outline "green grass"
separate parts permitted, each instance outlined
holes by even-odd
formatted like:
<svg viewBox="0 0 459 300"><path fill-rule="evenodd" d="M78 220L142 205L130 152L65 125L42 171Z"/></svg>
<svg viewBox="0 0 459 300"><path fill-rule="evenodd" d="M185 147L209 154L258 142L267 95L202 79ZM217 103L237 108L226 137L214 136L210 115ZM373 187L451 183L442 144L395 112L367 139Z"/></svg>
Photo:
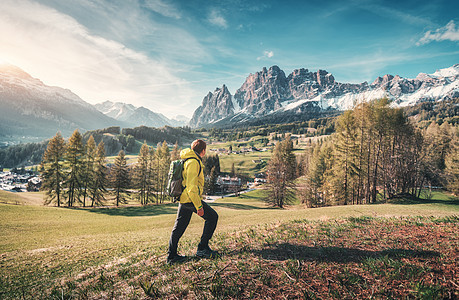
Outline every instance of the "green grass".
<svg viewBox="0 0 459 300"><path fill-rule="evenodd" d="M253 178L254 174L266 171L266 166L271 156L270 150L265 152L252 152L241 154L219 155L220 160L221 172L231 172L232 165L234 162L236 173ZM260 159L264 162L259 162Z"/></svg>
<svg viewBox="0 0 459 300"><path fill-rule="evenodd" d="M117 289L114 285L121 278L136 282L136 287L130 296L160 293L160 288L150 280L159 270L155 266L163 264L168 240L175 218L177 204L167 204L159 206L87 209L75 209L35 206L0 205L0 298L18 298L32 294L39 298L49 298L50 293L57 293L61 290L71 292L73 286L83 282L90 285L92 293L102 295L103 291ZM225 241L227 236L239 232L244 232L245 236L261 243L280 243L279 234L290 239L307 238L299 236L297 230L284 225L300 219L321 224L317 229L322 239L333 240L351 228L357 230L372 223L375 218L401 216L416 216L431 217L432 222L456 224L459 213L459 205L450 198L437 193L433 199L424 203L390 204L330 207L310 209L297 205L284 209L268 208L261 200L263 192L258 190L240 196L220 199L211 205L216 209L220 216L213 247L225 250L229 247ZM183 254L192 255L202 230L203 221L194 215L190 225L181 241L180 248ZM396 278L395 263L387 260L373 263L385 267L385 274ZM198 271L210 275L223 265L201 262ZM229 284L224 280L219 282L216 274L209 291L211 295L221 297L219 284ZM226 296L231 297L238 292L238 283L225 289ZM332 221L350 217L347 226L337 225ZM415 287L421 292L429 293L432 289L426 284ZM331 246L325 250L331 255L339 255L340 251ZM271 227L270 234L260 236L259 228ZM134 279L139 276L146 280L143 290ZM414 220L407 225L422 228L423 221ZM414 266L407 266L404 270L409 273L420 271ZM267 283L274 281L265 271L263 281ZM294 269L290 270L285 268L290 277L295 278ZM14 194L0 193L0 199L7 198ZM304 248L314 254L316 249ZM66 282L63 288L60 282ZM363 246L368 241L362 240ZM104 273L104 268L111 271Z"/></svg>

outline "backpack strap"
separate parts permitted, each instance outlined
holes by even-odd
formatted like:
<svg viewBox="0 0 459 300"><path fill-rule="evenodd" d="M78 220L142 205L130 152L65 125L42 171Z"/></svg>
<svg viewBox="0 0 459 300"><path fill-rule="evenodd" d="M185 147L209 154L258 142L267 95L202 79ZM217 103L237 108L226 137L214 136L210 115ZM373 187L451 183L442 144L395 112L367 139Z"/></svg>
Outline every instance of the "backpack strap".
<svg viewBox="0 0 459 300"><path fill-rule="evenodd" d="M197 158L195 157L189 157L185 159L184 159L183 163L185 163L187 160L192 159L196 159L194 160L198 161L199 169L198 176L201 174L202 170L201 164Z"/></svg>

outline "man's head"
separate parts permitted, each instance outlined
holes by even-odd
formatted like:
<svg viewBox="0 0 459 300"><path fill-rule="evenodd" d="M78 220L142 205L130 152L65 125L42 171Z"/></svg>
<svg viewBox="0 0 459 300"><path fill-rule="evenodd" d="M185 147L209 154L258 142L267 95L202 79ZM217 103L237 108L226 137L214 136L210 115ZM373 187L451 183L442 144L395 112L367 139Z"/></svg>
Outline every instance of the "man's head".
<svg viewBox="0 0 459 300"><path fill-rule="evenodd" d="M205 155L206 151L206 144L203 140L199 139L193 141L191 145L191 149L195 151L198 155L202 157Z"/></svg>

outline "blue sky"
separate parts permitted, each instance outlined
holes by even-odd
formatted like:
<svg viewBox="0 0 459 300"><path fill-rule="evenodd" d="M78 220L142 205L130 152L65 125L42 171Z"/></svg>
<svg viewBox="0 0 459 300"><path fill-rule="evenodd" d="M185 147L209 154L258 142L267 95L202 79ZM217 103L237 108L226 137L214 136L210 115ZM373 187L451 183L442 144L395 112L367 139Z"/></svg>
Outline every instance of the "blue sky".
<svg viewBox="0 0 459 300"><path fill-rule="evenodd" d="M17 65L46 84L67 87L91 104L107 100L131 103L137 106L143 106L171 117L180 114L190 117L207 93L226 83L232 95L241 86L248 74L258 72L264 67L278 65L288 75L293 69L304 68L311 70L324 69L332 73L337 81L355 83L374 80L378 76L390 74L413 78L420 72L430 73L459 63L459 1L380 1L366 0L344 1L268 1L222 0L209 1L193 0L183 1L161 0L1 0L0 5L0 61Z"/></svg>

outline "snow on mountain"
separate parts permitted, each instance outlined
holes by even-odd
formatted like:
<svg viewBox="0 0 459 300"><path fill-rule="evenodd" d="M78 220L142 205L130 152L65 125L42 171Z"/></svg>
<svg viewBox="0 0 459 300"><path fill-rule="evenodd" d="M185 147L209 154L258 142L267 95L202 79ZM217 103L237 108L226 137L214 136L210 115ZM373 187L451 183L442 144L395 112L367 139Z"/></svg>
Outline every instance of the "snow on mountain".
<svg viewBox="0 0 459 300"><path fill-rule="evenodd" d="M34 78L20 68L10 65L0 65L0 129L1 127L0 136L8 136L8 139L16 140L17 136L41 137L48 138L55 135L58 130L65 136L70 134L76 129L82 131L112 126L121 124L119 122L101 113L88 103L84 101L70 90L46 85L38 79Z"/></svg>
<svg viewBox="0 0 459 300"><path fill-rule="evenodd" d="M303 114L320 110L347 110L362 102L385 97L393 100L392 105L398 107L410 106L422 101L439 101L459 97L459 63L451 67L438 70L432 74L421 73L414 79L404 78L387 74L377 78L370 85L366 82L358 84L342 83L335 81L333 75L324 70L312 71L305 69L297 69L287 76L279 67L273 66L268 69L264 68L259 72L249 75L243 84L236 92L230 104L226 98L220 98L211 93L207 95L202 104L195 112L194 121L190 122L190 126L201 126L222 121L227 123L258 118L279 113L286 114ZM216 107L220 107L216 118Z"/></svg>
<svg viewBox="0 0 459 300"><path fill-rule="evenodd" d="M433 72L432 76L439 77L448 78L453 77L457 77L459 74L459 64L457 64L453 66L448 68L437 70L434 74Z"/></svg>
<svg viewBox="0 0 459 300"><path fill-rule="evenodd" d="M186 125L188 121L184 121L169 119L165 116L159 113L152 112L152 111L144 107L135 107L134 105L120 102L105 101L94 105L98 110L106 115L123 122L129 126L137 127L138 126L161 127L165 126L165 125L177 127Z"/></svg>

